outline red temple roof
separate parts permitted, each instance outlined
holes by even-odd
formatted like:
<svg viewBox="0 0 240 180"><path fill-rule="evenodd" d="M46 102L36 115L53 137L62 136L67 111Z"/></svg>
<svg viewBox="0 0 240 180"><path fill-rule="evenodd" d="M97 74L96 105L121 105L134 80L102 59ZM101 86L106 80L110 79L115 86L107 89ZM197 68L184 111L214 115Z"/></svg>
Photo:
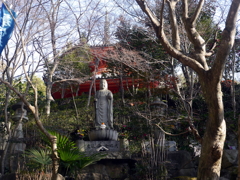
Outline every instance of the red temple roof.
<svg viewBox="0 0 240 180"><path fill-rule="evenodd" d="M79 84L71 84L65 85L67 84L54 83L52 89L52 95L54 99L67 98L74 96L80 96L83 94L87 94L91 91L93 95L95 91L95 87L96 87L96 91L99 90L100 79L96 79L95 84L93 84L92 89L90 88L92 83L94 83L93 80L89 80L83 83ZM154 88L158 87L158 82L152 82L148 83L141 79L133 79L129 77L126 77L122 82L122 87L126 90L133 88L133 86L140 89L149 87L150 88ZM121 85L120 79L118 78L115 78L111 79L106 79L108 83L108 88L112 93L116 93L120 91Z"/></svg>
<svg viewBox="0 0 240 180"><path fill-rule="evenodd" d="M78 81L71 82L74 80L67 80L63 82L56 82L53 84L52 91L52 95L54 99L67 98L74 96L80 96L84 93L88 94L91 90L91 94L95 93L95 89L99 91L99 87L100 79L96 79L94 84L93 80L89 80L83 83L75 83ZM122 80L122 84L119 78L116 78L106 79L108 83L108 89L112 91L112 93L116 93L120 91L121 87L123 87L125 91L126 90L133 87L141 89L141 88L145 88L147 87L151 88L155 88L160 84L157 82L153 82L147 83L142 79L134 79L134 81L131 77L127 77ZM90 51L94 58L94 60L88 64L91 70L93 73L96 67L96 75L100 74L104 72L107 72L107 63L103 59L107 54L109 51L114 50L114 46L98 46L94 47L91 47Z"/></svg>

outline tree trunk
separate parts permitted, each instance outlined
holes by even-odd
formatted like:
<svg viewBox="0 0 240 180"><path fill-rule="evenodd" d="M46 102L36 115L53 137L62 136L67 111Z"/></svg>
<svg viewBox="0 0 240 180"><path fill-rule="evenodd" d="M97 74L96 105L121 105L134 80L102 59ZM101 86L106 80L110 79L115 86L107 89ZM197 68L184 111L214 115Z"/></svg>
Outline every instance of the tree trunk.
<svg viewBox="0 0 240 180"><path fill-rule="evenodd" d="M59 163L59 159L57 151L57 140L56 136L52 136L51 142L52 146L52 167L53 165L52 170L52 176L51 180L57 180L58 178L58 173Z"/></svg>
<svg viewBox="0 0 240 180"><path fill-rule="evenodd" d="M164 19L165 1L162 2L160 18L156 17L155 15L147 5L146 0L136 0L136 1L142 10L150 19L157 36L164 48L170 56L175 58L185 65L188 66L198 74L204 97L208 105L209 118L206 126L206 130L202 142L201 156L198 169L198 180L215 180L219 179L221 167L221 162L224 143L226 135L226 126L224 118L224 111L222 99L221 85L220 82L221 81L225 63L234 42L236 31L236 23L240 5L240 0L232 0L230 8L225 23L226 21L225 27L221 35L221 40L213 63L210 70L209 68L206 57L208 53L206 49L206 43L196 28L196 24L203 8L204 0L198 1L198 5L195 11L190 17L188 0L181 1L183 10L182 17L184 24L185 31L195 50L193 51L194 57L187 56L177 49L172 46L164 31ZM175 36L178 36L177 32L178 27L177 23L172 23L171 31L175 33ZM169 0L170 8L174 7L170 5L178 1ZM174 19L177 15L170 12ZM172 41L176 40L178 38L173 38Z"/></svg>
<svg viewBox="0 0 240 180"><path fill-rule="evenodd" d="M239 154L240 150L240 114L238 117L238 175L237 180L240 180L240 164L239 166L240 162L240 152Z"/></svg>
<svg viewBox="0 0 240 180"><path fill-rule="evenodd" d="M51 91L52 86L48 85L47 84L46 91L46 113L48 117L50 115L51 103L52 100Z"/></svg>
<svg viewBox="0 0 240 180"><path fill-rule="evenodd" d="M224 111L222 99L221 85L219 81L216 85L213 80L211 80L204 78L204 81L200 80L202 87L203 93L206 101L208 105L209 118L206 125L206 130L203 139L202 144L201 155L199 164L198 169L198 180L218 180L220 176L221 164L222 157L224 144L226 135L226 126L224 118Z"/></svg>
<svg viewBox="0 0 240 180"><path fill-rule="evenodd" d="M235 39L235 43L232 50L233 50L233 55L232 70L232 77L231 92L232 100L233 114L233 118L236 119L236 102L235 95L236 97L235 93L236 95L235 90L235 70L236 54L236 41Z"/></svg>
<svg viewBox="0 0 240 180"><path fill-rule="evenodd" d="M4 112L5 119L6 131L6 137L8 134L8 138L9 140L12 136L12 133L9 125L10 121L9 123L8 113L8 109L10 97L10 93L8 90L6 93L5 105ZM6 144L6 145L1 158L1 172L2 176L5 172L4 173L5 169L5 165L4 167L6 157L8 152L9 144L11 142L7 141Z"/></svg>

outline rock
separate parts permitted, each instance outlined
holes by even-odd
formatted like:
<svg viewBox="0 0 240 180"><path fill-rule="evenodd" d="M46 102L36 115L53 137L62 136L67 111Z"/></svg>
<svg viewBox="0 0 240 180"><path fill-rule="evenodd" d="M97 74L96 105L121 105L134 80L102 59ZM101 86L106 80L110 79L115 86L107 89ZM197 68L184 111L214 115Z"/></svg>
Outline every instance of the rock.
<svg viewBox="0 0 240 180"><path fill-rule="evenodd" d="M101 178L105 180L107 176L110 179L124 179L128 177L129 176L130 166L130 165L128 161L129 160L106 159L104 159L94 164L84 168L81 172L83 172L80 174L84 174L84 178L85 176L89 178L90 178L91 174L97 174L94 176L99 176L100 173L103 176Z"/></svg>
<svg viewBox="0 0 240 180"><path fill-rule="evenodd" d="M228 178L220 177L219 180L230 180Z"/></svg>
<svg viewBox="0 0 240 180"><path fill-rule="evenodd" d="M236 150L224 149L222 159L222 167L223 169L226 168L237 165L238 163L238 150Z"/></svg>
<svg viewBox="0 0 240 180"><path fill-rule="evenodd" d="M110 180L110 178L106 175L98 173L82 173L78 175L77 180L99 180L103 179L106 180Z"/></svg>
<svg viewBox="0 0 240 180"><path fill-rule="evenodd" d="M167 162L168 161L170 161L173 168L178 169L186 169L195 168L194 165L192 157L189 152L185 151L174 151L172 152L168 152Z"/></svg>
<svg viewBox="0 0 240 180"><path fill-rule="evenodd" d="M197 170L195 168L192 168L188 169L180 169L179 172L179 176L185 176L192 177L196 177L197 175Z"/></svg>
<svg viewBox="0 0 240 180"><path fill-rule="evenodd" d="M237 166L234 166L224 169L221 170L221 178L224 180L224 178L230 180L230 179L234 179L235 180L237 178L238 168Z"/></svg>
<svg viewBox="0 0 240 180"><path fill-rule="evenodd" d="M1 180L22 180L37 179L51 180L52 174L50 173L31 173L21 174L13 173L11 174L7 174L1 177ZM60 174L58 174L57 180L65 180L65 178Z"/></svg>
<svg viewBox="0 0 240 180"><path fill-rule="evenodd" d="M17 176L16 178L17 175L14 173L10 174L7 174L2 176L1 179L2 180L17 180Z"/></svg>
<svg viewBox="0 0 240 180"><path fill-rule="evenodd" d="M193 159L189 152L185 151L174 151L172 152L168 152L168 154L167 161L171 163L167 163L168 174L172 177L184 176L188 176L195 177L197 176L197 171L193 162Z"/></svg>

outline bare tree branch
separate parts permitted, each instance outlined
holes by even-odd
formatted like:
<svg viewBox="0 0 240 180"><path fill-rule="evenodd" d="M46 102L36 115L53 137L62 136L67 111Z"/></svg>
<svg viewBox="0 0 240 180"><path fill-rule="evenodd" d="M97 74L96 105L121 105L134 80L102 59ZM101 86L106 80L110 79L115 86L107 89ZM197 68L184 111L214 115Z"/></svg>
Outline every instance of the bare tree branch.
<svg viewBox="0 0 240 180"><path fill-rule="evenodd" d="M169 13L171 21L172 36L173 46L175 48L179 51L181 50L180 46L180 42L179 31L177 21L175 9L176 9L176 5L178 1L174 0L169 0L167 1L169 5L169 7L170 13Z"/></svg>
<svg viewBox="0 0 240 180"><path fill-rule="evenodd" d="M194 26L196 23L197 19L198 19L200 14L202 10L203 5L205 0L200 0L198 4L197 8L194 13L194 14L191 18L191 22Z"/></svg>
<svg viewBox="0 0 240 180"><path fill-rule="evenodd" d="M232 48L234 44L236 31L236 22L239 11L240 1L238 0L233 0L231 6L226 20L226 24L224 29L222 33L222 37L217 54L216 53L216 58L212 67L212 73L216 75L216 76L214 77L218 77L218 75L221 75L219 78L221 79L226 60L230 51ZM219 80L216 78L216 82L217 81Z"/></svg>

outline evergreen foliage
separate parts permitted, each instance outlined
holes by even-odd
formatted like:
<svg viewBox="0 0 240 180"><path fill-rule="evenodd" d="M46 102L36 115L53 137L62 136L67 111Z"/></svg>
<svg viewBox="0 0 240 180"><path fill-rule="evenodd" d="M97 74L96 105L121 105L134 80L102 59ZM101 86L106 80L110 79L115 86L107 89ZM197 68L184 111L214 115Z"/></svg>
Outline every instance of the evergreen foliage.
<svg viewBox="0 0 240 180"><path fill-rule="evenodd" d="M58 80L69 79L80 78L85 77L90 75L90 72L89 63L92 59L92 56L90 51L90 47L86 44L78 45L74 45L70 43L66 46L66 50L58 57L60 59L59 64L54 74L54 81Z"/></svg>

